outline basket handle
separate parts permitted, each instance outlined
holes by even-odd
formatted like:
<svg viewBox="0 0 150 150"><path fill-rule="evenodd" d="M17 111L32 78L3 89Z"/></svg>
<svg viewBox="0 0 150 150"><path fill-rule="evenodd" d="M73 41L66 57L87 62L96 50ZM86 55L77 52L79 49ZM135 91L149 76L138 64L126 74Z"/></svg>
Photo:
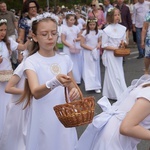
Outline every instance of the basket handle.
<svg viewBox="0 0 150 150"><path fill-rule="evenodd" d="M73 79L71 78L70 78L75 87L75 89L76 87L78 91L80 96L81 100L83 100L83 95L80 89ZM66 103L69 103L68 98L68 97L67 94L68 96L67 91L67 87L65 87L65 97Z"/></svg>

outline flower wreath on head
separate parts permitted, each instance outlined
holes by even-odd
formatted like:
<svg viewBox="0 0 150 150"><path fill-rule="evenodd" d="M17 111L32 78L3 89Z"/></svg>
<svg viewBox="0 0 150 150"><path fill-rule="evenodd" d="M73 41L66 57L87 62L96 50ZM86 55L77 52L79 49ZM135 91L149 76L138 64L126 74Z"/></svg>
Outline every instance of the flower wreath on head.
<svg viewBox="0 0 150 150"><path fill-rule="evenodd" d="M67 11L69 12L65 12L65 16L69 14L76 15L73 11Z"/></svg>
<svg viewBox="0 0 150 150"><path fill-rule="evenodd" d="M109 13L110 12L115 9L111 7L112 8L109 8L107 12Z"/></svg>
<svg viewBox="0 0 150 150"><path fill-rule="evenodd" d="M90 22L88 23L92 22L96 22L99 21L95 18L93 19L87 19L86 23L87 22Z"/></svg>
<svg viewBox="0 0 150 150"><path fill-rule="evenodd" d="M5 23L7 23L7 20L5 19L0 19L0 24Z"/></svg>
<svg viewBox="0 0 150 150"><path fill-rule="evenodd" d="M58 24L59 18L59 17L52 13L46 12L45 13L38 15L37 16L32 18L31 21L32 24L34 22L32 21L37 21L37 22L42 20L46 18L50 18L54 19Z"/></svg>

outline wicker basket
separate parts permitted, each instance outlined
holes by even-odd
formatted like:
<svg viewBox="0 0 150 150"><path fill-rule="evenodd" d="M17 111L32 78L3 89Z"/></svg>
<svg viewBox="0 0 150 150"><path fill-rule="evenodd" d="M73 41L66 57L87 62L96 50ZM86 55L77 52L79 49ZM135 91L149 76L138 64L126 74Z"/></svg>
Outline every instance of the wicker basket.
<svg viewBox="0 0 150 150"><path fill-rule="evenodd" d="M117 57L122 57L130 55L130 49L124 48L119 48L121 49L117 49L114 51L114 55Z"/></svg>
<svg viewBox="0 0 150 150"><path fill-rule="evenodd" d="M9 80L12 76L13 74L13 70L1 70L0 73L0 82L4 82L9 81ZM10 67L11 66L11 62L6 58L4 57L2 58L9 62Z"/></svg>
<svg viewBox="0 0 150 150"><path fill-rule="evenodd" d="M13 74L13 70L2 70L4 71L0 71L0 82L4 82L9 81L10 77L11 78Z"/></svg>
<svg viewBox="0 0 150 150"><path fill-rule="evenodd" d="M76 85L77 88L80 94L80 100L76 100L71 102L68 102L67 91L65 87L65 92L66 104L64 104L58 105L54 107L54 110L58 118L62 124L66 127L75 127L91 123L94 116L95 102L95 98L93 96L89 97L83 97L83 96L78 86Z"/></svg>

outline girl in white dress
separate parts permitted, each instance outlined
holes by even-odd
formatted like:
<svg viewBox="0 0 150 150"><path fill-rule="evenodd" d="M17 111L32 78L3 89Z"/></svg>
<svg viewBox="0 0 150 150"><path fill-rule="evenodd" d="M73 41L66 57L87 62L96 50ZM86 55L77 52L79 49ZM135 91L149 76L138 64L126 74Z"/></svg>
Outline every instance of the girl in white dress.
<svg viewBox="0 0 150 150"><path fill-rule="evenodd" d="M62 21L63 23L63 18L62 14L59 14L58 17L59 17L58 28L58 34L57 47L59 52L63 52L63 44L61 40L61 35L63 27Z"/></svg>
<svg viewBox="0 0 150 150"><path fill-rule="evenodd" d="M98 102L103 111L102 113L94 117L94 118L91 124L89 125L81 136L77 145L76 150L137 150L137 144L140 143L141 139L146 140L150 140L150 130L149 132L150 126L150 75L146 75L141 77L141 78L137 80L133 80L130 86L123 92L117 102L115 103L111 106L110 102L109 101L105 96L101 98Z"/></svg>
<svg viewBox="0 0 150 150"><path fill-rule="evenodd" d="M75 15L73 14L67 14L66 17L66 21L67 25L65 26L64 24L61 36L62 43L64 44L63 51L65 53L70 56L70 57L73 62L73 70L72 70L74 78L77 84L80 84L81 83L82 67L82 51L81 51L78 53L73 53L71 50L75 48L75 43L80 41L80 29L76 26L74 25L75 21Z"/></svg>
<svg viewBox="0 0 150 150"><path fill-rule="evenodd" d="M7 30L7 20L5 19L0 19L0 71L7 70L12 70L12 67L10 59L11 53L13 51L17 49L18 50L23 50L27 48L28 41L26 44L19 44L12 39L10 37L8 40L6 32ZM9 94L5 93L5 89L7 82L0 82L0 137L1 139L2 129L3 131L4 122L6 114L6 106L10 100L11 98L11 94Z"/></svg>
<svg viewBox="0 0 150 150"><path fill-rule="evenodd" d="M58 36L56 19L59 19L54 14L44 13L32 19L33 21L32 25L32 29L33 47L29 47L31 48L29 56L25 61L25 75L27 76L27 80L25 82L25 93L20 101L23 101L24 97L28 96L27 99L28 103L30 103L30 119L27 130L27 135L26 150L74 150L77 139L77 133L75 128L65 128L58 119L53 109L55 105L67 103L65 102L64 87L62 86L68 87L69 97L71 101L79 97L79 93L71 81L72 75L72 71L73 64L68 55L58 54L55 50L55 48Z"/></svg>
<svg viewBox="0 0 150 150"><path fill-rule="evenodd" d="M123 25L118 24L120 20L120 13L118 9L114 8L110 8L108 11L107 16L107 22L110 24L103 30L102 41L102 47L104 50L103 54L102 55L102 61L105 67L104 83L103 88L103 96L105 96L111 99L118 99L119 95L127 88L125 81L124 73L123 68L123 57L115 57L114 54L114 50L118 48L119 48L120 45L126 43L126 27L122 26Z"/></svg>
<svg viewBox="0 0 150 150"><path fill-rule="evenodd" d="M23 109L25 105L25 103L21 103L17 104L19 100L19 99L23 93L24 85L25 78L23 73L24 67L24 60L15 70L13 75L9 81L6 87L5 92L13 94L12 95L11 99L9 102L7 106L7 108L6 117L2 134L0 142L0 149L5 150L10 150L8 149L15 150L25 150L26 136L27 127L29 111L29 107Z"/></svg>
<svg viewBox="0 0 150 150"><path fill-rule="evenodd" d="M83 78L85 86L85 89L86 91L95 90L96 93L100 93L101 91L101 81L100 64L100 58L99 51L101 44L101 42L102 30L98 30L97 19L93 18L88 18L87 23L87 29L83 31L81 38L81 45L84 49L83 50Z"/></svg>

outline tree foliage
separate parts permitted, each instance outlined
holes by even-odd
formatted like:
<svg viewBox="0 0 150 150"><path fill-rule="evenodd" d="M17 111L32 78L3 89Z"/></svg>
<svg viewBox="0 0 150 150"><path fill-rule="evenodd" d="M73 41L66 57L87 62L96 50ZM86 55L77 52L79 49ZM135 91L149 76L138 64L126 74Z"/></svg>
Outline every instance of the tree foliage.
<svg viewBox="0 0 150 150"><path fill-rule="evenodd" d="M60 6L64 5L68 7L71 7L76 4L76 5L80 4L79 5L85 4L89 5L91 2L91 0L37 0L40 6L40 7L45 8L47 6L47 2L49 2L49 5L50 7L59 5ZM18 10L22 9L23 1L24 0L3 0L6 2L8 9L8 10L13 9Z"/></svg>

